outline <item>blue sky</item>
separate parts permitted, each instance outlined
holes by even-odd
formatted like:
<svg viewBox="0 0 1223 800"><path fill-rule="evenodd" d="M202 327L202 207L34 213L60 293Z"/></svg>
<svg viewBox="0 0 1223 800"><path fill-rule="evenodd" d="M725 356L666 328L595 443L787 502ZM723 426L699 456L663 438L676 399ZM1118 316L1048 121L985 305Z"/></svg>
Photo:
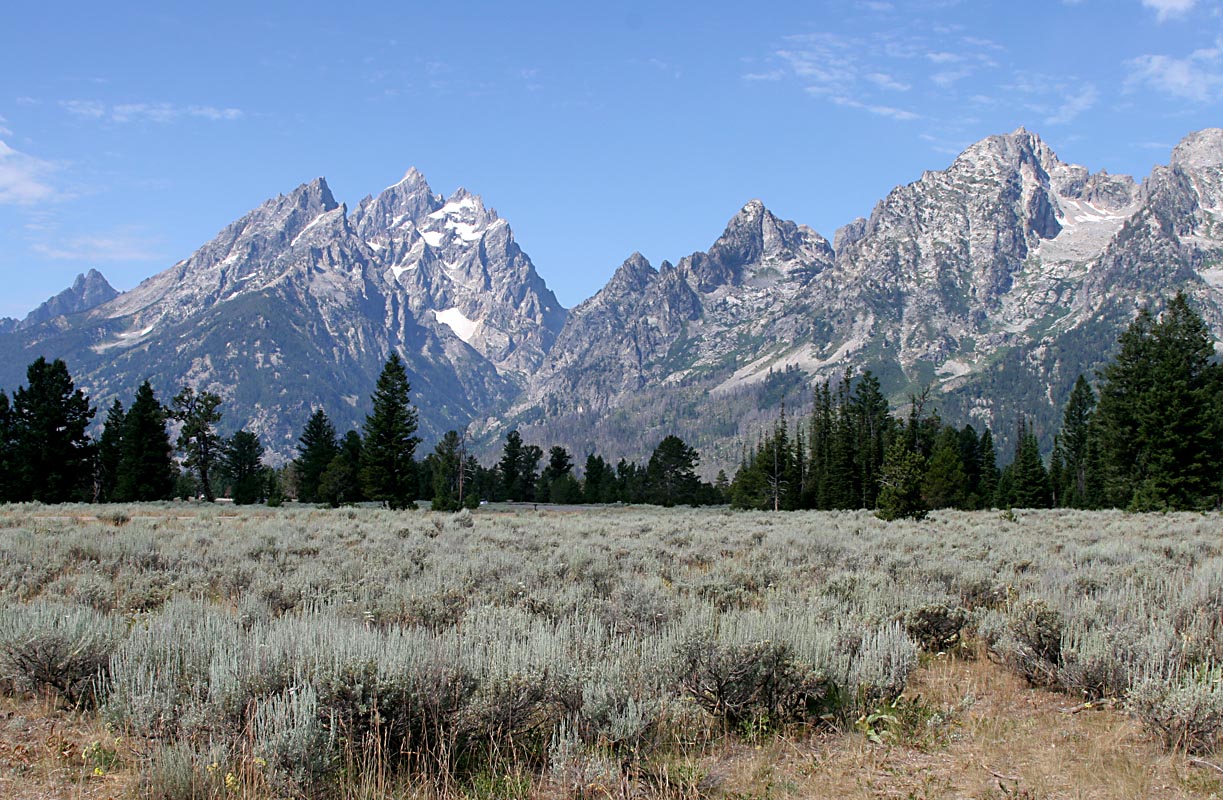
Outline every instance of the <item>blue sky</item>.
<svg viewBox="0 0 1223 800"><path fill-rule="evenodd" d="M299 3L17 3L4 10L0 37L0 315L20 316L94 266L122 290L175 263L258 203L322 174L348 206L398 180L412 164L444 195L466 186L509 220L522 247L567 307L595 293L630 252L640 250L655 264L708 247L740 206L751 198L824 234L870 210L892 187L946 166L968 143L1022 126L1040 133L1064 160L1141 178L1189 131L1223 123L1223 13L1219 0L921 0L793 2L557 3Z"/></svg>

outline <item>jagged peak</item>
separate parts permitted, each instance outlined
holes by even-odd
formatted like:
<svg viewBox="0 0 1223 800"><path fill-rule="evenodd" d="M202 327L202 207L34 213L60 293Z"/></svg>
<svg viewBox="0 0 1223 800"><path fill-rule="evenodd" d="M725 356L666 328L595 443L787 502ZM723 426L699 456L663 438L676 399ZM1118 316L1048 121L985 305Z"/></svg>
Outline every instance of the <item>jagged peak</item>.
<svg viewBox="0 0 1223 800"><path fill-rule="evenodd" d="M1171 165L1190 168L1201 168L1223 166L1223 128L1208 128L1188 134L1173 150L1171 156Z"/></svg>
<svg viewBox="0 0 1223 800"><path fill-rule="evenodd" d="M1017 167L1026 162L1034 162L1048 172L1062 164L1052 149L1043 141L1039 135L1021 126L1008 134L1000 134L989 136L969 146L955 160L952 166L974 166L986 161L1000 162Z"/></svg>
<svg viewBox="0 0 1223 800"><path fill-rule="evenodd" d="M628 289L635 289L639 290L645 287L651 278L656 275L657 271L641 253L635 251L618 267L605 289L612 289L616 294Z"/></svg>

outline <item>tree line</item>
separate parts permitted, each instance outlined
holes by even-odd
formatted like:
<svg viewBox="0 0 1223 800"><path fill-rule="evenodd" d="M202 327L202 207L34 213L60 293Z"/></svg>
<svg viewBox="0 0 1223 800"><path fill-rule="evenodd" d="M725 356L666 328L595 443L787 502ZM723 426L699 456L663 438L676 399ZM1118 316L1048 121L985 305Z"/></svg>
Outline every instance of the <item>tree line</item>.
<svg viewBox="0 0 1223 800"><path fill-rule="evenodd" d="M255 433L241 429L226 439L217 433L222 399L214 393L185 386L164 406L147 380L139 386L128 407L117 398L108 409L96 442L87 433L96 411L83 391L75 387L64 361L40 358L27 368L27 383L10 397L0 391L0 502L135 502L198 497L210 502L222 495L238 504L282 502L286 495L301 501L337 505L374 500L394 509L413 508L422 498L438 510L477 506L481 500L575 504L616 502L700 505L726 502L724 492L696 476L699 454L674 435L663 439L644 466L621 459L614 467L595 454L588 455L582 480L575 475L573 456L561 446L552 447L541 470L544 453L537 445L525 444L516 430L508 432L500 461L485 468L468 451L458 431L448 431L431 452L418 462L418 412L409 399L410 386L402 358L393 353L383 367L372 395L372 410L361 429L339 435L323 408L314 409L297 443L298 457L278 471L263 464L265 449ZM178 438L171 444L170 423L177 423Z"/></svg>
<svg viewBox="0 0 1223 800"><path fill-rule="evenodd" d="M644 465L622 459L614 464L591 452L579 477L573 455L559 445L545 451L510 430L496 464L486 467L467 451L464 437L452 429L419 461L418 419L403 361L393 352L380 373L363 426L339 435L323 408L315 408L299 436L296 459L277 471L263 464L264 448L256 435L242 429L226 439L218 435L220 397L185 386L164 406L146 380L126 407L117 398L109 408L96 442L86 432L96 412L60 360L37 359L27 370L27 383L9 396L0 390L0 501L140 501L225 495L237 503L280 502L286 497L333 505L374 500L392 508L410 508L423 499L436 509L472 508L482 500L560 503L730 504L749 509L875 509L882 518L921 517L932 508L1115 507L1138 511L1214 508L1223 494L1223 376L1208 328L1180 293L1158 317L1143 309L1119 339L1117 355L1096 372L1096 386L1080 375L1069 396L1047 461L1029 420L1017 420L1013 458L1000 469L990 429L944 424L925 393L911 397L906 415L893 414L876 378L868 371L816 386L810 415L792 422L783 411L770 432L744 453L732 481L722 471L712 484L696 476L699 454L676 435L663 438ZM171 422L179 433L171 443Z"/></svg>
<svg viewBox="0 0 1223 800"><path fill-rule="evenodd" d="M882 518L921 517L934 508L1046 507L1119 508L1138 511L1218 508L1223 488L1223 369L1216 360L1208 327L1179 292L1158 317L1143 309L1119 339L1118 354L1098 371L1096 389L1080 374L1062 412L1062 422L1047 461L1042 456L1037 435L1028 419L1017 420L1013 458L999 470L991 431L968 425L958 429L942 422L924 394L912 397L907 417L893 416L871 372L817 387L811 417L792 426L783 413L771 432L744 454L729 491L732 506L765 510L874 508Z"/></svg>

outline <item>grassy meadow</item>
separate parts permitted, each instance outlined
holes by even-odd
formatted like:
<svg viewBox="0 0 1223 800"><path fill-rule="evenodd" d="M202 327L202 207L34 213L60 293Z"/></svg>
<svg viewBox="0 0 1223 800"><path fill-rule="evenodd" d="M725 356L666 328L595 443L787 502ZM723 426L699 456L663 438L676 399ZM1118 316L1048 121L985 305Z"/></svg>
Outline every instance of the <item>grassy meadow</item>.
<svg viewBox="0 0 1223 800"><path fill-rule="evenodd" d="M920 522L883 522L866 512L760 513L688 508L483 509L449 514L372 509L254 508L167 503L124 506L7 506L0 508L0 797L195 798L598 798L971 797L976 798L1217 797L1223 794L1223 630L1223 519L1218 514L1128 515L1118 512L939 512Z"/></svg>

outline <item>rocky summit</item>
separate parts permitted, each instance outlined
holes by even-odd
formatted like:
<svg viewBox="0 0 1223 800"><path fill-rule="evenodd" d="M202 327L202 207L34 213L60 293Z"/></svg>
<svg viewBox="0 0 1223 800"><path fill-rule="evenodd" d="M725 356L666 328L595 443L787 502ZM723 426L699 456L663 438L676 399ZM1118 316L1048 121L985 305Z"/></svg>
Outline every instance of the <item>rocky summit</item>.
<svg viewBox="0 0 1223 800"><path fill-rule="evenodd" d="M381 363L393 348L407 361L426 440L464 425L491 450L504 432L517 426L530 441L640 459L667 433L676 433L702 450L706 471L733 464L783 407L800 414L814 381L837 380L849 370L871 369L896 403L929 385L944 419L989 425L1004 444L1023 415L1048 439L1072 381L1104 360L1137 309L1184 289L1218 336L1223 330L1223 130L1192 133L1142 182L1065 163L1036 135L1022 129L975 143L944 169L892 190L870 214L839 229L831 242L806 226L780 219L755 199L738 210L708 250L656 266L632 254L597 294L566 313L515 241L509 225L478 196L461 189L448 198L434 194L417 170L349 212L320 179L262 204L181 263L118 296L95 271L24 319L0 322L0 387L22 382L24 366L39 355L62 357L97 403L128 394L147 376L164 398L185 383L219 392L225 400L226 424L257 431L273 451L287 457L311 408L322 404L340 428L359 423Z"/></svg>
<svg viewBox="0 0 1223 800"><path fill-rule="evenodd" d="M125 400L146 377L165 401L184 383L219 393L224 401L223 429L252 429L281 458L291 455L300 429L314 407L323 406L341 431L362 421L369 395L387 355L395 349L405 358L421 413L421 434L428 440L514 398L541 362L563 324L566 313L515 242L510 227L476 196L460 190L448 200L434 194L418 171L410 170L403 180L348 212L321 178L268 201L229 226L191 256L124 293L94 304L60 302L53 317L39 310L0 336L0 385L14 388L24 380L24 366L40 355L64 358L77 381L100 405L117 396Z"/></svg>

